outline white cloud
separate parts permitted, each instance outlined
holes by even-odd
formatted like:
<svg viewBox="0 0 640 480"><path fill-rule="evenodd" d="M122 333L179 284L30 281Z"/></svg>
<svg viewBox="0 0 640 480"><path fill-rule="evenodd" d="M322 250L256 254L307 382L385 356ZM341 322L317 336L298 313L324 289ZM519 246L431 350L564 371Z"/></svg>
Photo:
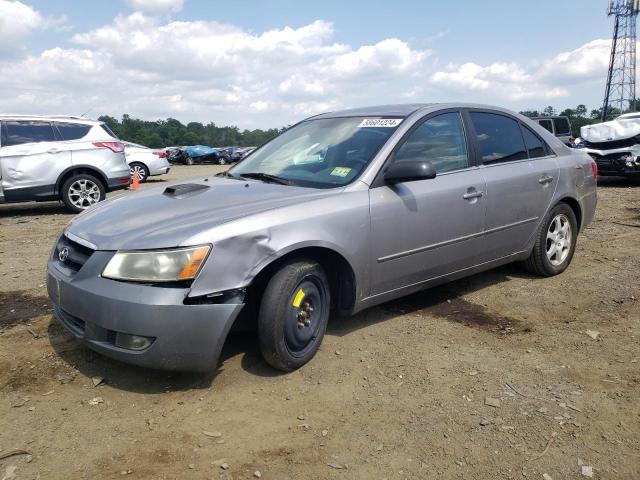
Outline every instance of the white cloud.
<svg viewBox="0 0 640 480"><path fill-rule="evenodd" d="M530 99L553 99L568 96L569 93L567 89L544 84L539 82L534 75L529 73L519 65L515 63L496 63L483 67L474 63L467 63L457 66L453 65L449 66L443 71L435 72L430 79L432 84L445 89L460 92L472 90L487 93L514 101Z"/></svg>
<svg viewBox="0 0 640 480"><path fill-rule="evenodd" d="M156 13L161 12L177 12L183 9L184 0L125 0L126 3L133 9L137 11L150 12Z"/></svg>
<svg viewBox="0 0 640 480"><path fill-rule="evenodd" d="M433 73L430 78L431 84L455 92L475 91L484 92L498 98L502 97L512 101L535 100L550 100L568 97L571 93L570 86L604 78L608 66L611 44L610 40L598 39L587 43L573 50L560 53L544 61L539 67L527 68L517 63L495 63L485 66L470 62L459 65L449 65L444 69Z"/></svg>
<svg viewBox="0 0 640 480"><path fill-rule="evenodd" d="M26 52L25 46L25 42L30 35L35 31L39 30L52 29L65 30L67 19L65 16L59 17L47 17L23 2L15 0L0 0L0 58L13 58L18 57Z"/></svg>
<svg viewBox="0 0 640 480"><path fill-rule="evenodd" d="M187 121L214 121L219 124L235 123L242 127L268 127L285 125L311 114L353 106L412 101L480 101L512 106L537 101L567 98L578 83L601 75L607 61L607 40L597 40L532 66L511 62L496 62L484 66L471 61L438 68L434 53L428 49L418 49L400 38L383 38L371 44L349 45L334 41L334 25L321 19L299 27L286 26L261 32L251 32L237 26L213 21L172 21L150 12L150 3L165 5L155 13L182 7L182 1L129 0L136 11L97 28L72 35L69 47L54 46L41 52L0 62L0 76L3 80L0 98L4 110L28 113L79 114L91 108L91 115L108 114L119 116L124 113L151 119L171 116ZM0 7L24 8L22 36L38 28L47 28L47 19L23 3L0 0ZM4 33L0 22L0 41Z"/></svg>
<svg viewBox="0 0 640 480"><path fill-rule="evenodd" d="M0 78L21 78L20 84L9 84L8 90L28 97L48 96L45 102L30 102L30 111L52 105L65 105L65 113L78 113L92 106L93 112L116 114L126 113L155 118L173 116L190 120L211 120L248 125L250 119L264 126L281 125L320 111L349 105L373 94L389 82L404 84L421 65L430 52L414 50L405 42L398 39L387 39L374 44L354 47L333 42L333 24L319 20L298 28L288 27L257 33L252 33L232 25L205 21L164 21L139 11L126 16L119 16L110 24L74 35L71 40L78 48L53 48L21 60L0 66ZM19 105L10 98L3 99L0 89L0 100L25 111L25 104ZM379 103L389 99L381 95Z"/></svg>
<svg viewBox="0 0 640 480"><path fill-rule="evenodd" d="M538 77L548 80L554 80L566 83L577 81L584 81L590 79L602 79L606 74L610 57L611 43L611 39L598 39L583 45L571 51L561 53L549 60L545 62L537 73Z"/></svg>

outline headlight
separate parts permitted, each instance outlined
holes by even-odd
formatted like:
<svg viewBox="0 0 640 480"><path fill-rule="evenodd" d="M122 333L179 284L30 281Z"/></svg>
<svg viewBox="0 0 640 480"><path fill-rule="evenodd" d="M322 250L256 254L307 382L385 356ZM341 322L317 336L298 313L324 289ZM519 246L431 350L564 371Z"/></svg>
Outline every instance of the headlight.
<svg viewBox="0 0 640 480"><path fill-rule="evenodd" d="M151 282L169 282L194 279L208 256L211 246L201 246L158 251L143 251L117 252L112 258L102 272L103 277L112 279L121 280Z"/></svg>

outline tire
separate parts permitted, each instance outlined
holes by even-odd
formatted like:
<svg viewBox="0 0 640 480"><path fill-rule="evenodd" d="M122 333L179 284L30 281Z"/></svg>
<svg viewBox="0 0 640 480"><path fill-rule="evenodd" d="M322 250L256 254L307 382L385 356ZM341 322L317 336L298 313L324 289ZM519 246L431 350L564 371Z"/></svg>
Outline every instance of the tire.
<svg viewBox="0 0 640 480"><path fill-rule="evenodd" d="M104 184L99 179L92 175L88 174L77 174L66 180L61 187L60 194L61 199L68 209L76 213L83 211L106 198L106 192Z"/></svg>
<svg viewBox="0 0 640 480"><path fill-rule="evenodd" d="M258 316L258 336L260 348L265 361L275 369L288 372L299 368L311 360L316 353L322 341L329 318L330 304L330 288L325 272L319 264L311 260L298 259L284 264L268 282L261 301Z"/></svg>
<svg viewBox="0 0 640 480"><path fill-rule="evenodd" d="M149 176L149 171L147 167L143 163L139 162L133 162L129 165L130 167L130 172L132 177L137 174L139 182L143 183L147 181Z"/></svg>
<svg viewBox="0 0 640 480"><path fill-rule="evenodd" d="M193 158L189 157L188 156L185 160L185 164L190 166L195 164Z"/></svg>
<svg viewBox="0 0 640 480"><path fill-rule="evenodd" d="M578 229L576 217L571 207L564 203L559 203L546 214L536 234L537 238L529 258L523 262L524 268L530 272L542 276L553 276L563 272L570 264L576 248Z"/></svg>
<svg viewBox="0 0 640 480"><path fill-rule="evenodd" d="M218 163L220 165L225 165L227 164L227 160L224 156L219 157L217 164Z"/></svg>

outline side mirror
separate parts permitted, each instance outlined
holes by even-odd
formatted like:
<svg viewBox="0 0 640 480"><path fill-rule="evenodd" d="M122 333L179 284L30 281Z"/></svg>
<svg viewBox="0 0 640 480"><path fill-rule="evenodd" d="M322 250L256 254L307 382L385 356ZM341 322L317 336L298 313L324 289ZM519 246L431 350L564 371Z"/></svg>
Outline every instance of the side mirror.
<svg viewBox="0 0 640 480"><path fill-rule="evenodd" d="M384 175L385 184L394 184L419 180L432 179L436 177L436 171L432 163L428 161L422 162L403 162L393 163L387 170Z"/></svg>

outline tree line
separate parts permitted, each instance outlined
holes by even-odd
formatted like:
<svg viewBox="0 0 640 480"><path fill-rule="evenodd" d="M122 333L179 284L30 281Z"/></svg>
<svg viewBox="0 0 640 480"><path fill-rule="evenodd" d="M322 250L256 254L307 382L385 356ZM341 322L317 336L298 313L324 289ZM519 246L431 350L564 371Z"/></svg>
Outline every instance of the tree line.
<svg viewBox="0 0 640 480"><path fill-rule="evenodd" d="M120 120L110 116L101 116L97 119L108 125L118 137L124 140L154 148L161 148L169 146L206 145L214 147L237 146L259 146L284 131L286 127L266 129L241 130L236 126L218 126L212 122L205 124L198 122L190 122L185 125L176 119L170 118L164 120L150 121L133 118L125 113ZM529 117L561 115L569 118L572 128L572 134L575 138L580 136L580 127L600 122L602 108L589 111L583 103L574 108L567 108L559 112L552 106L548 106L542 110L526 110L519 113ZM624 112L610 107L607 113L607 118L614 118ZM640 100L635 100L627 111L636 111L640 109Z"/></svg>
<svg viewBox="0 0 640 480"><path fill-rule="evenodd" d="M258 146L282 132L285 128L258 129L252 130L241 130L236 126L218 126L212 122L205 124L198 122L190 122L186 125L175 119L171 118L164 120L150 121L133 118L126 113L120 120L110 116L101 116L97 119L104 122L120 139L139 144L152 148L161 148L171 146L197 145L201 144L215 147L238 146Z"/></svg>

